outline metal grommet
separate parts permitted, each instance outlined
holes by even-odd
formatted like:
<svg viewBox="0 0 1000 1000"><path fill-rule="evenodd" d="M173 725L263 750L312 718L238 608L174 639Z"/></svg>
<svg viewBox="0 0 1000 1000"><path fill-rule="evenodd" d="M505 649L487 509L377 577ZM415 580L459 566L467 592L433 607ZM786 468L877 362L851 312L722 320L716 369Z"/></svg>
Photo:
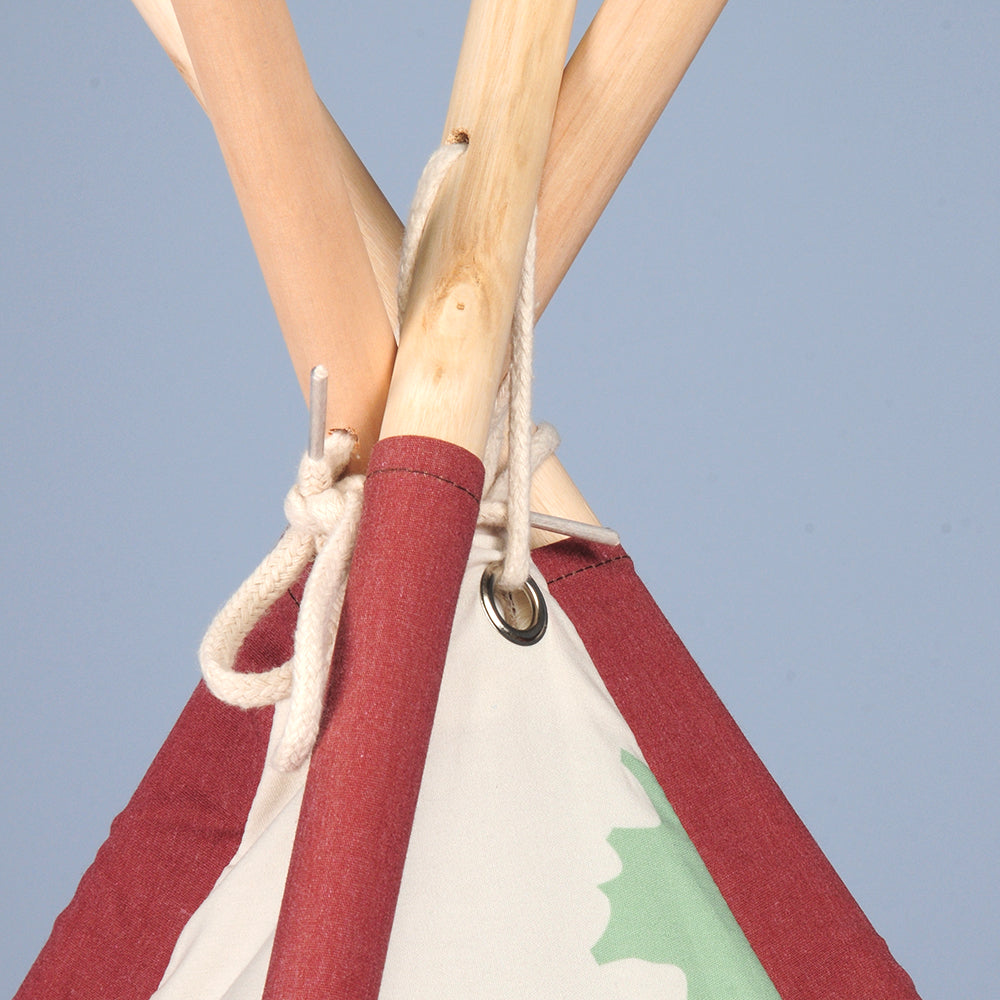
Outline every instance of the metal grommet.
<svg viewBox="0 0 1000 1000"><path fill-rule="evenodd" d="M486 568L482 576L480 591L482 603L490 620L500 633L511 642L525 646L537 643L545 632L547 625L547 608L542 594L532 578L528 578L524 586L517 591L506 593L498 589L496 584L502 566L497 563Z"/></svg>

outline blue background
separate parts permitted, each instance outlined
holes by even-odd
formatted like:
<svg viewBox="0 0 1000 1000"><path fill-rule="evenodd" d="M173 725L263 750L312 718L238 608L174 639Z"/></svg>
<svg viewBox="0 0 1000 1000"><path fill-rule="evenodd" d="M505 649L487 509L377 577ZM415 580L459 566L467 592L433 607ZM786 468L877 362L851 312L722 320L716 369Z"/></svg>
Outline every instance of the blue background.
<svg viewBox="0 0 1000 1000"><path fill-rule="evenodd" d="M539 326L535 414L561 428L563 460L605 522L619 529L648 586L924 998L995 997L1000 974L998 878L1000 519L1000 210L998 168L1000 10L992 0L874 4L841 0L731 3ZM130 4L39 3L5 4L0 35L0 232L0 660L6 695L0 703L0 900L0 992L12 993L198 678L194 652L207 621L280 534L281 503L306 435L304 408L208 122ZM301 1L291 5L318 90L402 215L423 163L438 141L466 12L460 3L343 5Z"/></svg>

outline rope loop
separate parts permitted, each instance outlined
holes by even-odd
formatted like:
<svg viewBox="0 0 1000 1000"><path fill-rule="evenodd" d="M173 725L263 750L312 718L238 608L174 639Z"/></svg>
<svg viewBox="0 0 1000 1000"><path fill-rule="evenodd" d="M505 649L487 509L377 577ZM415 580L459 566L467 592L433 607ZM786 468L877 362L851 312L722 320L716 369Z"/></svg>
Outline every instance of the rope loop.
<svg viewBox="0 0 1000 1000"><path fill-rule="evenodd" d="M284 731L274 753L274 764L282 770L294 770L308 758L316 739L335 638L360 516L364 477L359 475L344 476L355 441L348 431L333 431L325 438L323 459L302 458L296 482L284 500L289 525L276 546L215 617L202 642L198 656L207 686L219 699L244 709L263 707L290 698L289 712ZM301 575L311 559L315 561L305 586L295 632L293 658L262 673L238 673L233 666L244 639L270 607Z"/></svg>

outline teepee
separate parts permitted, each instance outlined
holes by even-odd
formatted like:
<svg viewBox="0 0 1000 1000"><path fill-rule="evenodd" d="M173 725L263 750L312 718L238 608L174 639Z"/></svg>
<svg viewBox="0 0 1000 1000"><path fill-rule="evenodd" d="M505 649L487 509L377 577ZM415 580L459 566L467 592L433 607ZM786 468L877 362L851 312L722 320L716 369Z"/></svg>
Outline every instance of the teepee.
<svg viewBox="0 0 1000 1000"><path fill-rule="evenodd" d="M283 1L136 0L212 120L314 421L309 451L285 503L290 526L275 550L219 614L201 648L205 676L53 931L17 997L300 998L450 997L905 998L917 995L640 582L626 553L600 525L553 455L554 434L530 427L530 325L552 294L718 14L719 0L607 1L564 70L573 4L473 1L440 148L422 179L406 233L315 94Z"/></svg>

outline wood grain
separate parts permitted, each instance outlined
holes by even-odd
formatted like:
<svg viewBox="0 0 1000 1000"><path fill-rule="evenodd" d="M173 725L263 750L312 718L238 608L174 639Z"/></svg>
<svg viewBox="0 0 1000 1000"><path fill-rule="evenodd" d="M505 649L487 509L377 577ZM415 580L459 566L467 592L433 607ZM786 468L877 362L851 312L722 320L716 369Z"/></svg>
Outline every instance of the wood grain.
<svg viewBox="0 0 1000 1000"><path fill-rule="evenodd" d="M358 466L363 466L377 436L392 359L393 335L330 136L328 116L317 98L284 0L176 0L174 7L206 110L211 119L300 383L317 363L329 371L328 425L355 428L359 438Z"/></svg>
<svg viewBox="0 0 1000 1000"><path fill-rule="evenodd" d="M435 437L458 444L482 458L494 401L506 360L512 316L565 59L574 7L570 0L508 0L504 4L472 0L444 130L444 141L467 140L467 151L452 165L439 191L420 242L382 427L382 438L405 433Z"/></svg>

